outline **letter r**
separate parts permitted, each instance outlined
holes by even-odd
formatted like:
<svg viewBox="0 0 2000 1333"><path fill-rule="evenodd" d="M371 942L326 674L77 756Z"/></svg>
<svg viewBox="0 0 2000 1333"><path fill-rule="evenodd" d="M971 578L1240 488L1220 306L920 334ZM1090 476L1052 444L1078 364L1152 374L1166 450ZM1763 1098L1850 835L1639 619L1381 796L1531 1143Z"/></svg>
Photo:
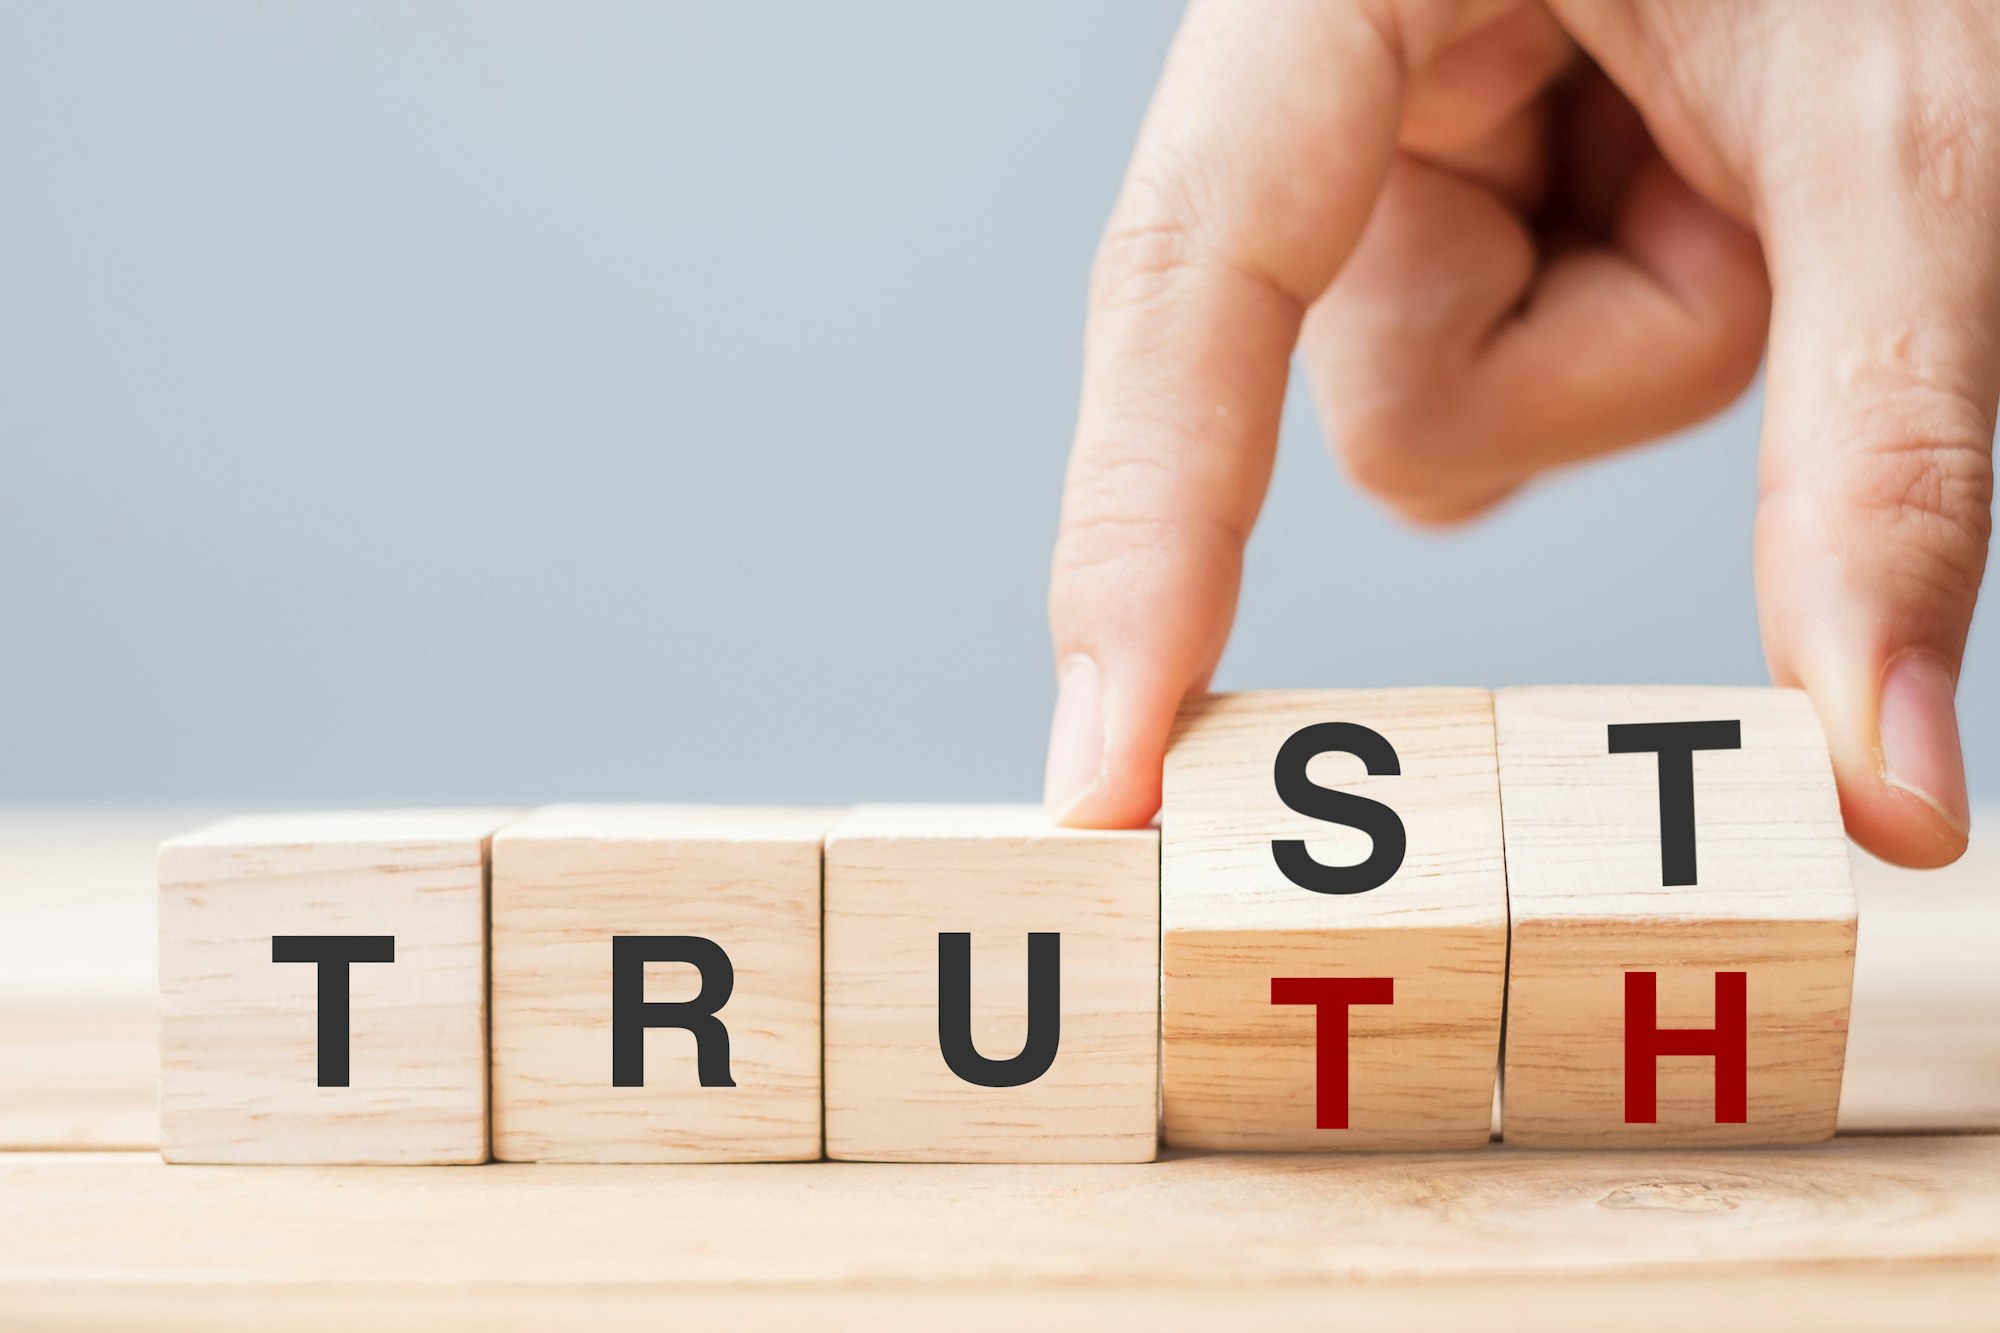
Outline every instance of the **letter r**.
<svg viewBox="0 0 2000 1333"><path fill-rule="evenodd" d="M732 1087L729 1033L718 1013L733 993L734 971L727 952L709 938L695 936L613 936L613 1086L644 1087L644 1035L649 1028L679 1028L690 1032L697 1042L697 1079L701 1087ZM692 1001L652 1002L644 999L646 963L679 962L695 966L700 977L700 991Z"/></svg>

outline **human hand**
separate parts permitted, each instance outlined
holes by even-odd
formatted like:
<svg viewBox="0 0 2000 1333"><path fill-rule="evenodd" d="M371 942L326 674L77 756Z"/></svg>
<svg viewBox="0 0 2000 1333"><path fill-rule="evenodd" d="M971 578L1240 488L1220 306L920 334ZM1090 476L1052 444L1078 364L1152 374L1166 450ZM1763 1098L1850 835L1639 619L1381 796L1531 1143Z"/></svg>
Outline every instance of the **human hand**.
<svg viewBox="0 0 2000 1333"><path fill-rule="evenodd" d="M1826 728L1849 831L1872 852L1908 866L1944 865L1963 852L1969 815L1953 694L1992 527L1994 401L2000 392L2000 9L1972 0L1800 4L1793 0L1197 0L1177 36L1095 264L1081 410L1052 573L1051 615L1060 681L1045 798L1064 823L1137 825L1157 809L1167 733L1183 697L1206 688L1232 622L1244 547L1268 482L1290 359L1295 347L1353 482L1414 523L1450 523L1482 512L1541 472L1696 423L1741 394L1769 343L1755 559L1762 631L1773 680L1807 688Z"/></svg>

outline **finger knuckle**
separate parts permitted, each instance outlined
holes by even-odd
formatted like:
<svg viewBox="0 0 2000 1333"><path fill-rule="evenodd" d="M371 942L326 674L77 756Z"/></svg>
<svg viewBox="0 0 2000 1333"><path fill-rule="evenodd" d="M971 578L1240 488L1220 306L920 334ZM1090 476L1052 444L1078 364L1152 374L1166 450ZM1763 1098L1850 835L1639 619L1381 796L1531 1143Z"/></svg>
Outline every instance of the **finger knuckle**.
<svg viewBox="0 0 2000 1333"><path fill-rule="evenodd" d="M1335 425L1334 452L1350 485L1405 518L1415 519L1434 510L1446 482L1430 444L1432 433L1421 409L1411 400L1400 398L1392 402L1374 404L1369 411L1350 416Z"/></svg>
<svg viewBox="0 0 2000 1333"><path fill-rule="evenodd" d="M1994 96L1976 83L1950 78L1911 77L1903 82L1886 116L1888 137L1904 174L1919 198L1941 208L1962 205L1967 186L1990 180L1992 174L1981 167L1994 159L1993 119L2000 106Z"/></svg>
<svg viewBox="0 0 2000 1333"><path fill-rule="evenodd" d="M1388 411L1346 421L1337 427L1334 452L1349 483L1378 502L1395 507L1413 499L1420 500L1432 487L1431 469L1418 461L1417 433L1408 417L1400 411Z"/></svg>
<svg viewBox="0 0 2000 1333"><path fill-rule="evenodd" d="M1091 276L1092 305L1101 309L1124 309L1170 299L1184 288L1186 280L1204 265L1210 247L1205 242L1199 179L1188 169L1155 166L1136 170L1126 183L1098 247Z"/></svg>
<svg viewBox="0 0 2000 1333"><path fill-rule="evenodd" d="M1447 528L1468 522L1494 509L1523 484L1529 474L1517 468L1477 460L1475 446L1479 443L1432 410L1428 401L1411 395L1342 424L1335 439L1335 454L1350 484L1405 523L1419 528Z"/></svg>
<svg viewBox="0 0 2000 1333"><path fill-rule="evenodd" d="M1090 466L1075 470L1069 480L1054 564L1059 579L1085 579L1108 574L1115 579L1121 570L1206 551L1234 560L1249 537L1247 528L1190 495L1191 480L1168 452L1100 445L1093 453Z"/></svg>
<svg viewBox="0 0 2000 1333"><path fill-rule="evenodd" d="M1901 575L1926 589L1965 602L1975 596L1983 575L1992 530L1993 476L1989 435L1957 429L1932 428L1910 428L1878 437L1876 442L1845 455L1836 466L1836 484L1848 510L1879 545L1898 552Z"/></svg>

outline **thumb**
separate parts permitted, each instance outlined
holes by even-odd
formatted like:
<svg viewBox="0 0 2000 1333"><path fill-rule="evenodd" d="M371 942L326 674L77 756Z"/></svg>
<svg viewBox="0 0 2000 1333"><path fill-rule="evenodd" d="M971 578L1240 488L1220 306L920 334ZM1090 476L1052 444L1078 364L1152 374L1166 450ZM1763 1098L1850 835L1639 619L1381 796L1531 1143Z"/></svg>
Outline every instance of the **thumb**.
<svg viewBox="0 0 2000 1333"><path fill-rule="evenodd" d="M1969 806L1955 706L1956 682L1985 563L1992 521L1994 400L2000 389L2000 244L1977 223L1999 199L1959 199L1947 212L1916 189L1862 199L1844 197L1812 200L1787 227L1775 216L1768 245L1775 288L1756 550L1760 614L1774 680L1807 688L1826 730L1848 830L1867 850L1895 863L1930 868L1956 859L1967 845ZM1864 160L1845 180L1870 177Z"/></svg>

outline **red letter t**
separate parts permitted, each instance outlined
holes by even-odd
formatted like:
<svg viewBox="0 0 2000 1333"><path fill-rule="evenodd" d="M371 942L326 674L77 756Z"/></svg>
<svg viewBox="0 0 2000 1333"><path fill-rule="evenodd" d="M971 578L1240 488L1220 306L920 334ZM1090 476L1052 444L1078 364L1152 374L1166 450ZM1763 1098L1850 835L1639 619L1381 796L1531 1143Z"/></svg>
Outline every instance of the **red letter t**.
<svg viewBox="0 0 2000 1333"><path fill-rule="evenodd" d="M1316 1128L1345 1129L1349 1125L1348 1007L1357 1004L1393 1004L1393 978L1272 978L1271 1001L1274 1005L1316 1005Z"/></svg>

